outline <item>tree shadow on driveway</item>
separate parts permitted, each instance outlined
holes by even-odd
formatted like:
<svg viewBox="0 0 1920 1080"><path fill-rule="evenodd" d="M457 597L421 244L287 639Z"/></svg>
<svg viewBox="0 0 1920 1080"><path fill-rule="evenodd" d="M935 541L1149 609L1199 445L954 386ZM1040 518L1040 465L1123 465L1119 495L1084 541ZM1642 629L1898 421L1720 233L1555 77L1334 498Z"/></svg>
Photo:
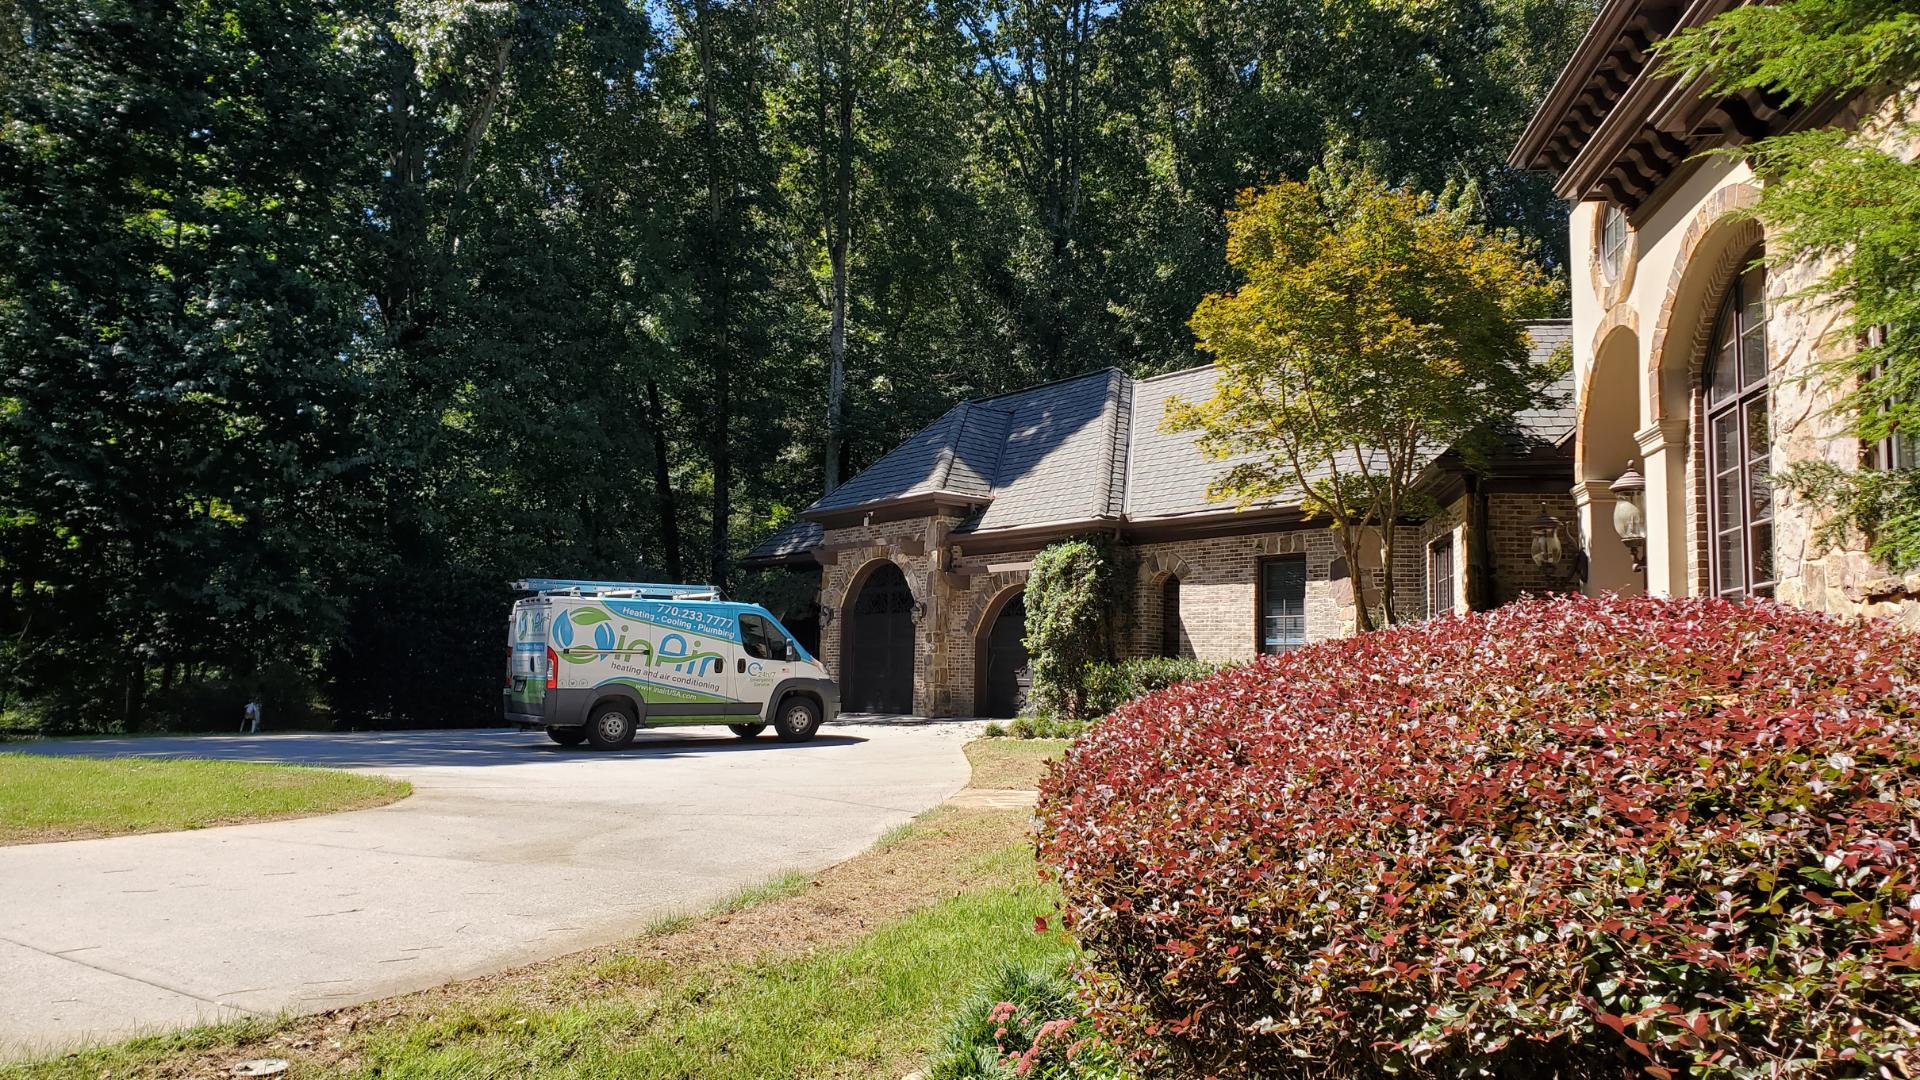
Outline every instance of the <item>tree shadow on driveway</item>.
<svg viewBox="0 0 1920 1080"><path fill-rule="evenodd" d="M364 769L482 767L551 763L559 759L614 760L744 753L797 752L867 743L862 736L826 731L807 743L784 743L770 733L753 739L739 739L723 729L711 734L677 729L641 730L630 748L614 751L560 747L542 733L507 729L455 729L449 730L316 733L298 732L224 736L99 738L8 744L4 751L58 756L188 758L288 764L332 768Z"/></svg>

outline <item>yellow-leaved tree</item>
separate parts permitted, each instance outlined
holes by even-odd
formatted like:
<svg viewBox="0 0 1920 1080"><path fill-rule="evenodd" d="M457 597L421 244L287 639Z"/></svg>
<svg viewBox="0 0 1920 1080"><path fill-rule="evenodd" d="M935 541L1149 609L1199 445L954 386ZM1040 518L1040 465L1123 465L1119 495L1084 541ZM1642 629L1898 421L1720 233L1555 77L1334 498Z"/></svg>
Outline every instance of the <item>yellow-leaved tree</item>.
<svg viewBox="0 0 1920 1080"><path fill-rule="evenodd" d="M1244 282L1237 290L1205 297L1190 320L1199 343L1219 364L1216 392L1207 402L1172 402L1165 424L1172 430L1194 430L1204 454L1234 463L1210 486L1209 497L1238 504L1299 503L1309 516L1328 521L1353 575L1357 626L1364 631L1374 626L1361 555L1371 529L1431 513L1413 491L1420 470L1440 452L1455 447L1468 460L1520 410L1540 404L1553 364L1533 358L1525 320L1551 313L1561 291L1516 237L1478 225L1467 208L1472 198L1446 198L1394 188L1371 174L1335 166L1299 181L1243 192L1228 218L1228 260ZM1385 582L1394 580L1394 528L1381 528ZM1386 622L1399 621L1388 587L1379 602Z"/></svg>

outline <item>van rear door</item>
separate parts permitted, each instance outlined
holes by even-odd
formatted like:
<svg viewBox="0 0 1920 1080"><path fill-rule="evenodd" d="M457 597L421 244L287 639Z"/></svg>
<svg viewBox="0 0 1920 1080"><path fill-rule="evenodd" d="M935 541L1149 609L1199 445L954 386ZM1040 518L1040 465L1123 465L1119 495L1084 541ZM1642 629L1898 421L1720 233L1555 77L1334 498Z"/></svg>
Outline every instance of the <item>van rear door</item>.
<svg viewBox="0 0 1920 1080"><path fill-rule="evenodd" d="M510 614L507 713L524 716L544 714L548 662L547 645L551 602L545 598L529 598L516 602Z"/></svg>

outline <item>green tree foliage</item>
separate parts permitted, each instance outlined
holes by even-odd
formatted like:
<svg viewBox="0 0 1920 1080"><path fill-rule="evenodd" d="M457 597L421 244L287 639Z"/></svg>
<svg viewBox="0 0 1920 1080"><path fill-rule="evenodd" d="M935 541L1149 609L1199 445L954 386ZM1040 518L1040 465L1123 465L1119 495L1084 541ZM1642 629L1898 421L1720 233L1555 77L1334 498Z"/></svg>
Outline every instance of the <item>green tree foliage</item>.
<svg viewBox="0 0 1920 1080"><path fill-rule="evenodd" d="M1075 720L1085 717L1089 691L1088 679L1094 665L1113 658L1117 630L1124 617L1123 605L1130 591L1112 546L1103 540L1079 538L1048 545L1035 557L1024 592L1027 616L1025 645L1030 657L1033 692L1041 709Z"/></svg>
<svg viewBox="0 0 1920 1080"><path fill-rule="evenodd" d="M1099 6L1051 0L968 0L934 7L879 0L353 0L323 5L270 0L0 0L0 642L0 710L26 705L64 725L125 726L233 707L256 682L326 699L339 720L426 723L484 718L493 709L505 581L526 574L656 576L782 591L733 567L738 552L960 399L1113 363L1143 374L1199 363L1185 320L1201 298L1230 288L1225 213L1238 189L1304 175L1332 147L1425 189L1465 192L1487 220L1557 244L1561 216L1549 193L1501 159L1592 7L1536 1L1151 0Z"/></svg>
<svg viewBox="0 0 1920 1080"><path fill-rule="evenodd" d="M1821 265L1825 271L1801 298L1837 309L1832 343L1841 357L1823 370L1859 438L1869 442L1920 435L1920 269L1912 255L1920 246L1920 168L1904 154L1915 136L1913 83L1920 78L1920 12L1903 0L1784 0L1780 4L1737 8L1666 43L1665 59L1688 77L1706 78L1716 94L1758 89L1784 102L1804 104L1885 86L1901 88L1860 126L1787 133L1727 151L1747 158L1765 182L1757 205L1746 211L1766 225L1769 263ZM1786 478L1796 489L1836 511L1826 540L1851 529L1866 534L1875 557L1900 570L1920 566L1920 482L1906 470L1853 471L1814 462L1796 467ZM1847 347L1869 328L1880 331L1858 349Z"/></svg>
<svg viewBox="0 0 1920 1080"><path fill-rule="evenodd" d="M1516 239L1489 230L1431 196L1388 187L1370 173L1325 170L1304 181L1248 192L1229 216L1229 259L1245 280L1236 290L1205 298L1193 315L1194 332L1222 369L1215 395L1203 403L1171 402L1166 423L1173 430L1196 431L1202 452L1235 464L1210 488L1210 497L1242 504L1283 499L1331 521L1350 567L1367 565L1368 545L1380 545L1387 582L1394 581L1395 529L1379 527L1418 513L1412 484L1433 453L1487 430L1535 401L1550 372L1533 364L1523 319L1544 313L1554 300L1553 284ZM1356 575L1354 597L1358 626L1370 629L1372 604L1365 581ZM1380 602L1388 622L1397 621L1390 589Z"/></svg>

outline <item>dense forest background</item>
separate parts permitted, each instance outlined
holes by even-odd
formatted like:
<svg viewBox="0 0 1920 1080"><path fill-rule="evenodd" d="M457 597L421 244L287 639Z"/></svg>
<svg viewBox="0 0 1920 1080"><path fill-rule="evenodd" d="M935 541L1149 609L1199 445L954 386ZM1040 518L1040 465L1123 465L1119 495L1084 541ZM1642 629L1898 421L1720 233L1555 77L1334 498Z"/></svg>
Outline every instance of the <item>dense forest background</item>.
<svg viewBox="0 0 1920 1080"><path fill-rule="evenodd" d="M1202 296L1229 286L1223 212L1241 188L1301 176L1332 153L1419 188L1451 190L1561 259L1565 214L1541 179L1508 171L1505 155L1594 12L1593 0L336 0L0 0L0 707L0 727L104 729L238 722L240 696L264 689L280 721L317 705L332 722L435 723L481 720L496 710L508 578L536 573L716 581L747 595L780 587L732 564L745 547L959 399L1111 364L1145 374L1199 363L1186 322Z"/></svg>

